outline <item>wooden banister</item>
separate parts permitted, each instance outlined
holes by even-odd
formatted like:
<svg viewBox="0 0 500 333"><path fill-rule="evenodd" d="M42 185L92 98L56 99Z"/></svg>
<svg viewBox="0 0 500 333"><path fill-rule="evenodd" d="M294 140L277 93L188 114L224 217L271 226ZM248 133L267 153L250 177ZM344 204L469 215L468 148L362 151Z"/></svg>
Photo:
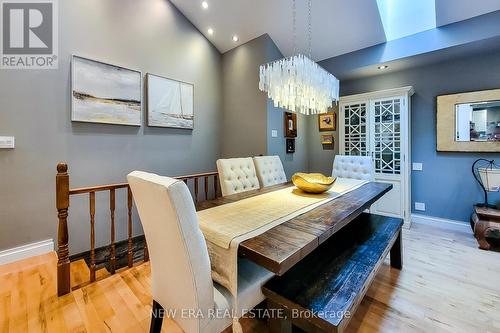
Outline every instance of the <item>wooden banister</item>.
<svg viewBox="0 0 500 333"><path fill-rule="evenodd" d="M56 184L56 206L58 214L58 247L57 251L58 259L57 267L58 287L58 295L60 296L71 292L70 277L69 240L68 229L68 211L70 203L70 196L84 194L89 194L90 236L90 260L89 269L91 282L96 281L96 252L95 235L96 192L109 191L110 227L110 273L114 274L117 268L116 237L116 223L115 219L116 201L116 191L122 189L127 189L127 249L126 253L127 257L127 267L133 267L133 223L132 219L133 199L132 191L127 183L120 183L76 188L70 190L69 183L68 165L64 163L59 163L57 167ZM213 198L218 197L218 176L217 172L206 172L202 173L173 177L184 182L189 186L191 180L194 180L194 189L193 198L196 204L200 199L200 179L203 179L203 185L202 200L208 200L210 196L209 189L210 178L213 178ZM144 242L144 262L149 261L149 255L146 241Z"/></svg>

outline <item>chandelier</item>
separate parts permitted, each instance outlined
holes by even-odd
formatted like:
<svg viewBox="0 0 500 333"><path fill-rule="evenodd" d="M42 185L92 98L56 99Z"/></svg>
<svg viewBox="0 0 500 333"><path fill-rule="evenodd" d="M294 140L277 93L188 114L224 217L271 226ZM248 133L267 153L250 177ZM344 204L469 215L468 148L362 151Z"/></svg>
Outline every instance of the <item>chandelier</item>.
<svg viewBox="0 0 500 333"><path fill-rule="evenodd" d="M307 115L324 113L328 112L328 108L339 99L339 80L333 75L322 68L317 63L310 59L311 55L311 0L308 1L309 17L308 37L309 39L309 57L301 54L298 54L269 63L260 66L259 80L259 89L267 93L268 97L272 99L275 107L280 107ZM295 47L296 31L296 9L295 0L293 0L293 25L294 53L296 53Z"/></svg>

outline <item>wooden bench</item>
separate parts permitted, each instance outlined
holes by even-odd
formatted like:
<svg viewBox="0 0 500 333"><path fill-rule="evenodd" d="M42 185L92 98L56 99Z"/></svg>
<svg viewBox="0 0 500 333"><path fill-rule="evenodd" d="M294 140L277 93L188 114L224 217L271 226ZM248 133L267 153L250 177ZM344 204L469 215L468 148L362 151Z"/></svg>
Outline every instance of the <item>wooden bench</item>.
<svg viewBox="0 0 500 333"><path fill-rule="evenodd" d="M292 325L308 332L343 332L358 306L388 253L390 252L391 266L398 269L402 269L402 261L401 230L403 223L402 219L386 217L364 213L344 228L282 276L276 276L263 286L263 292L268 299L268 306L274 314L279 314L270 319L270 332L291 332Z"/></svg>

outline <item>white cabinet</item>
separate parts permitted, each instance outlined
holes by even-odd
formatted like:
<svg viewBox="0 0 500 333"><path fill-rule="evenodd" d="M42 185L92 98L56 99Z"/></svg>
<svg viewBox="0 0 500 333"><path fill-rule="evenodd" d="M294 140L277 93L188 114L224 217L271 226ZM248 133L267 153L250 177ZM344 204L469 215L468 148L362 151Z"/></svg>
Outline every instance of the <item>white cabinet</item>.
<svg viewBox="0 0 500 333"><path fill-rule="evenodd" d="M410 158L411 154L410 129L410 99L413 93L413 87L400 88L342 97L340 99L339 129L340 143L339 150L342 155L351 155L372 156L375 172L375 180L392 184L394 188L370 207L371 213L389 216L404 218L406 227L409 227L411 211L410 202L411 184L410 179L411 167Z"/></svg>

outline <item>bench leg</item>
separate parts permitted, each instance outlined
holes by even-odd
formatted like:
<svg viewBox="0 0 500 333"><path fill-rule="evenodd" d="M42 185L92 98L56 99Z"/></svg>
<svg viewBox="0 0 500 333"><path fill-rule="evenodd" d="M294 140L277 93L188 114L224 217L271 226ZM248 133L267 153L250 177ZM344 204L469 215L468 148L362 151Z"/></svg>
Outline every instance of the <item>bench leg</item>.
<svg viewBox="0 0 500 333"><path fill-rule="evenodd" d="M292 333L292 324L290 320L288 319L271 316L268 320L268 323L269 333ZM268 299L267 302L267 308L271 310L272 309L280 309L281 307L277 304Z"/></svg>
<svg viewBox="0 0 500 333"><path fill-rule="evenodd" d="M163 314L163 307L157 302L153 300L152 314L151 318L150 333L160 333L161 331L162 324L164 312Z"/></svg>
<svg viewBox="0 0 500 333"><path fill-rule="evenodd" d="M402 269L402 231L400 230L397 238L390 251L390 261L391 265L393 268Z"/></svg>

